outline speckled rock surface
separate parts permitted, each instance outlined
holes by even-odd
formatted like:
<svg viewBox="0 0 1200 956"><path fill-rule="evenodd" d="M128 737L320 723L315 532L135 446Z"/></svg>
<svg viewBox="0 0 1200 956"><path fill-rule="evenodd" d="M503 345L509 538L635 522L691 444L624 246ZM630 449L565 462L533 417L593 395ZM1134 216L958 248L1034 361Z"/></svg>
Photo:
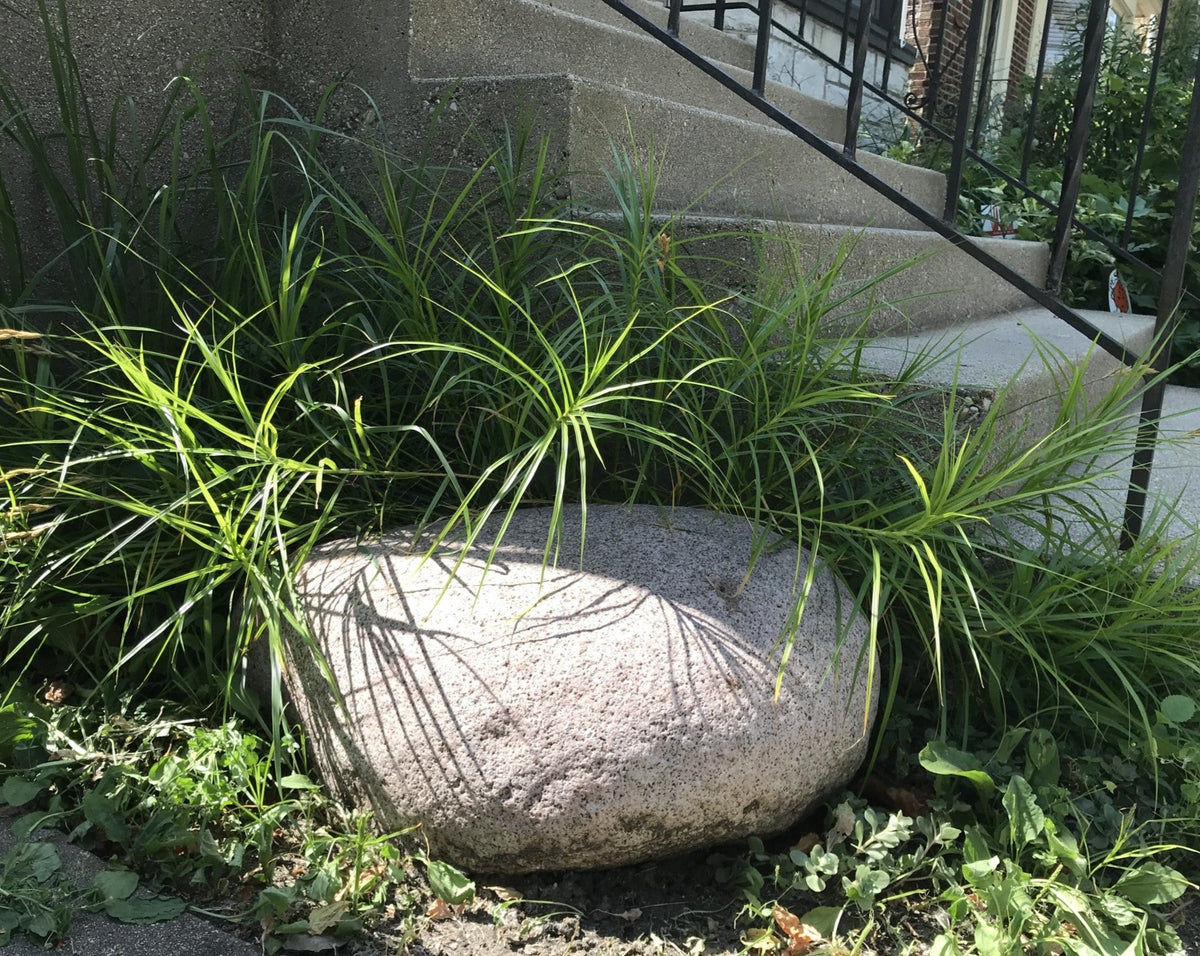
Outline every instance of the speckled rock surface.
<svg viewBox="0 0 1200 956"><path fill-rule="evenodd" d="M312 658L292 649L286 682L327 782L344 798L373 809L382 828L400 828L420 822L434 854L475 870L502 872L613 866L785 828L857 770L866 749L865 622L852 614L849 595L827 569L818 570L777 699L778 639L786 631L807 563L792 545L765 551L746 578L754 535L749 522L700 510L594 507L587 511L586 547L580 570L579 509L567 510L558 566L542 567L550 511L519 511L484 576L490 526L448 583L456 557L449 547L424 562L422 542L406 531L364 544L337 541L313 554L297 581L311 627L328 660L347 709L341 713Z"/></svg>

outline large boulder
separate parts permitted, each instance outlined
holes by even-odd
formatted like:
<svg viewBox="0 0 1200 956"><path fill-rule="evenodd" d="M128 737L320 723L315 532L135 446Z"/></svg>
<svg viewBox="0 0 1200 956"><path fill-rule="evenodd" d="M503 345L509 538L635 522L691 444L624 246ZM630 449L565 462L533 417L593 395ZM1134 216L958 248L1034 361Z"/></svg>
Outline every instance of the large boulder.
<svg viewBox="0 0 1200 956"><path fill-rule="evenodd" d="M591 506L586 511L586 547L580 561L580 508L565 510L561 540L545 561L551 509L518 510L493 555L494 525L489 525L461 563L453 542L426 558L429 541L407 530L365 543L342 540L321 548L302 566L297 585L304 612L345 706L340 706L321 668L294 634L288 640L286 684L327 784L342 798L373 810L380 827L398 829L420 823L431 853L475 870L502 872L615 866L786 828L854 773L863 758L876 695L868 694L866 628L845 588L826 567L817 569L798 627L793 612L806 585L808 557L793 544L756 534L749 521L699 510ZM776 692L781 647L794 634L790 658Z"/></svg>

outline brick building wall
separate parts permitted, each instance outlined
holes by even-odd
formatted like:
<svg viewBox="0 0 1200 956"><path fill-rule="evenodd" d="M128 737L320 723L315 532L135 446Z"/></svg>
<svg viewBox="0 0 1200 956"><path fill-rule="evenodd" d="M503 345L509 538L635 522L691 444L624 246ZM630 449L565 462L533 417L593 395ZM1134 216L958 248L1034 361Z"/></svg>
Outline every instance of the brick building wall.
<svg viewBox="0 0 1200 956"><path fill-rule="evenodd" d="M912 0L904 24L904 39L919 51L910 73L910 97L923 108L928 119L946 119L952 112L959 91L966 52L966 35L975 0ZM991 91L1009 96L1015 93L1022 77L1027 71L1035 26L1034 22L1037 0L1007 0L1016 7L1001 11L999 35L1012 37L1010 50L997 48L994 55L997 63L1007 63L1007 69L993 74L1005 88ZM1003 28L1006 15L1013 17L1011 34ZM986 40L986 35L981 40L980 59L982 63ZM927 100L936 94L936 106Z"/></svg>

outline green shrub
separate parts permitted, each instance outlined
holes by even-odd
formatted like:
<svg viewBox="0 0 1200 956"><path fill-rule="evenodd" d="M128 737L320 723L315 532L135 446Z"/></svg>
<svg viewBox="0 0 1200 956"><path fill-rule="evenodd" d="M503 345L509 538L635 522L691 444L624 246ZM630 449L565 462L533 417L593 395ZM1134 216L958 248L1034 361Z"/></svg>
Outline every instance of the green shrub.
<svg viewBox="0 0 1200 956"><path fill-rule="evenodd" d="M1108 519L1078 504L1079 468L1121 442L1141 391L1137 376L1118 378L1108 399L1084 408L1081 371L1063 374L1060 426L1034 449L997 431L1002 400L972 433L961 432L955 407L917 385L926 354L888 383L860 367L861 334L846 310L869 314L872 282L848 295L836 291L845 248L821 269L742 282L758 292L732 294L696 276L713 274L702 243L652 215L655 169L615 157L610 187L618 219L572 220L549 201L546 146L516 133L474 170L451 170L398 156L382 141L355 142L309 121L277 98L262 95L233 142L244 151L209 172L211 208L223 254L193 261L186 247L151 264L133 244L117 244L118 253L152 269L156 284L140 283L134 312L116 271L106 274L112 289L81 310L82 332L15 339L0 368L0 446L4 447L7 547L0 555L6 665L45 670L67 660L79 685L152 680L170 694L256 710L240 689L240 659L249 643L301 625L290 600L293 570L318 541L418 522L448 531L527 504L599 501L695 504L749 516L833 562L858 593L877 644L928 659L937 688L982 683L988 718L1004 720L1046 705L1047 693L1120 724L1130 713L1111 688L1156 685L1159 666L1192 671L1175 638L1164 636L1149 660L1120 652L1129 637L1115 629L1101 652L1109 668L1077 674L1028 632L1041 619L1007 603L1023 593L992 581L998 569L1033 567L1038 557L986 532L1003 522L1038 529L1056 508L1096 529L1096 561L1114 560ZM1042 694L1006 702L1007 678L1019 661ZM359 150L366 179L347 181L325 159ZM1066 590L1082 572L1073 564L1061 577Z"/></svg>
<svg viewBox="0 0 1200 956"><path fill-rule="evenodd" d="M1152 69L1152 40L1120 24L1107 31L1075 218L1112 242L1122 245L1138 143ZM1160 270L1165 261L1200 36L1200 5L1191 0L1172 6L1148 122L1148 135L1133 211L1128 249L1152 267ZM1081 68L1083 23L1079 23L1063 58L1044 76L1033 113L1033 79L1028 76L1014 101L995 105L995 119L981 148L982 155L1007 174L1019 178L1027 135L1033 138L1032 164L1027 173L1028 186L1045 201L1057 203ZM1153 275L1116 261L1106 246L1076 230L1071 236L1069 258L1061 289L1064 302L1080 308L1106 310L1109 272L1118 265L1136 311L1152 313L1157 310L1158 280ZM1019 238L1049 242L1057 220L1042 203L1027 196L979 164L967 162L959 209L959 226L969 232L981 229L980 207L998 203L1001 222L1017 222ZM1181 326L1174 344L1173 359L1186 364L1175 376L1182 383L1200 382L1200 302L1185 297L1180 310ZM905 142L892 149L893 155L944 170L949 163L948 149L931 137L920 143ZM1187 291L1200 296L1200 227L1194 225L1185 280Z"/></svg>
<svg viewBox="0 0 1200 956"><path fill-rule="evenodd" d="M270 94L240 90L230 136L216 135L213 100L191 86L164 125L160 147L173 155L189 122L206 130L202 162L162 194L126 189L106 159L82 185L51 143L9 125L60 202L67 286L61 298L41 274L9 273L0 338L0 646L11 687L0 716L0 755L37 764L34 783L16 777L6 800L70 791L53 812L144 841L147 859L170 861L180 831L195 832L202 874L237 869L245 852L269 857L275 828L307 808L308 780L269 772L265 749L226 719L232 710L266 722L282 743L281 700L256 701L242 685L246 648L303 624L294 602L293 574L315 543L411 524L475 534L485 518L531 504L590 502L694 504L743 515L807 547L849 582L883 657L884 727L896 734L916 697L934 699L926 734L978 741L978 727L1061 727L1128 756L1126 780L1162 780L1190 835L1196 831L1195 723L1177 701L1200 677L1196 553L1163 536L1170 508L1165 503L1134 550L1122 551L1095 480L1121 473L1145 382L1135 373L1113 376L1105 399L1085 401L1083 374L1043 345L1041 357L1059 372L1060 414L1045 438L1003 432L1004 394L971 430L960 426L955 392L920 386L928 353L885 382L862 364L874 281L843 292L840 279L848 245L811 273L795 267L762 277L711 259L709 241L654 213L656 160L636 164L614 149L607 194L595 203L618 214L585 216L556 204L546 145L516 129L472 169L438 165L434 149L403 157L383 138L350 138ZM146 745L136 764L78 776L45 759L58 733L19 677L67 677L97 700L168 697L218 726L188 734L186 755ZM402 854L358 819L349 839L318 831L306 850L311 898L329 903L343 885L364 906L381 902L403 865ZM854 803L864 841L887 851L874 860L819 862L868 911L890 877L869 866L900 848L900 827ZM299 891L266 887L252 911L265 927L291 909ZM55 64L68 104L82 94L64 39ZM65 301L74 303L74 332L36 324ZM0 227L7 263L20 262L21 237L11 216ZM194 207L205 208L211 232L180 228ZM941 825L923 836L958 854L957 838ZM743 248L780 239L748 230L729 235ZM1060 907L1035 914L1038 932L1056 929ZM983 867L976 888L1003 894Z"/></svg>

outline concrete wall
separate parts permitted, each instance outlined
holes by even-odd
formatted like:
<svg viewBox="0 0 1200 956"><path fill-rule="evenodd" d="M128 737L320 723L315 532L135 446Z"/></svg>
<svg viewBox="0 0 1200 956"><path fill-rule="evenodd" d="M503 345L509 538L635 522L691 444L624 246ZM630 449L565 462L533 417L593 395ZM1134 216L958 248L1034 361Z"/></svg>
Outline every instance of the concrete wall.
<svg viewBox="0 0 1200 956"><path fill-rule="evenodd" d="M74 49L99 123L107 123L110 104L125 96L134 107L134 130L144 135L162 108L171 79L185 71L214 93L235 83L239 63L254 86L278 91L308 114L331 80L347 80L324 119L328 125L350 134L364 133L379 112L388 119L387 135L403 149L425 135L435 99L460 76L476 76L460 97L482 96L489 108L473 112L474 129L467 129L466 109L438 127L455 140L447 145L457 160L471 162L472 134L498 130L523 109L538 115L550 112L545 85L499 81L515 74L575 75L606 85L654 93L672 102L689 103L720 112L751 109L718 85L702 80L683 60L669 56L654 42L596 20L594 0L489 0L486 17L468 0L67 0ZM0 0L0 63L49 136L60 127L36 0ZM40 196L27 158L0 144L0 159L22 221L33 238L26 265L32 270L62 249L44 196ZM772 68L777 78L803 88L800 60L780 44ZM835 102L845 100L845 78L825 74L812 91ZM571 157L555 152L556 162L577 164L587 157ZM903 84L903 70L892 70L892 85ZM869 68L877 75L881 61Z"/></svg>
<svg viewBox="0 0 1200 956"><path fill-rule="evenodd" d="M67 0L71 40L95 123L102 135L106 134L114 103L121 103L118 119L122 148L131 152L150 133L166 102L168 84L179 74L187 74L213 90L228 89L237 77L234 56L255 83L264 83L275 75L267 29L270 18L266 3L243 0L195 0L165 3L160 0ZM0 67L50 143L63 135L47 44L36 0L8 0L0 6ZM29 157L15 149L6 139L0 140L0 162L26 242L25 259L28 274L60 251L52 209L39 189ZM0 248L0 269L7 267Z"/></svg>

